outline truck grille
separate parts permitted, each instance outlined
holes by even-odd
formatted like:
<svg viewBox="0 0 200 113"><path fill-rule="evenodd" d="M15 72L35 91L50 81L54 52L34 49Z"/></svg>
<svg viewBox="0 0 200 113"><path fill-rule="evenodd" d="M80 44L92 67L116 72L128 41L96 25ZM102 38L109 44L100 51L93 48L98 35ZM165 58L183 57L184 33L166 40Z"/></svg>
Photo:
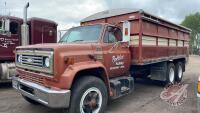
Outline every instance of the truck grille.
<svg viewBox="0 0 200 113"><path fill-rule="evenodd" d="M27 81L35 83L40 85L44 85L44 79L46 79L42 76L37 75L33 74L30 74L26 72L22 72L19 70L18 69L19 74L19 78Z"/></svg>
<svg viewBox="0 0 200 113"><path fill-rule="evenodd" d="M37 66L42 67L43 65L43 56L39 56L29 55L22 55L21 62L23 64L33 66Z"/></svg>
<svg viewBox="0 0 200 113"><path fill-rule="evenodd" d="M31 50L17 50L16 53L16 60L15 58L16 63L16 67L18 67L29 70L29 71L40 72L46 73L52 75L53 75L53 59L54 61L53 57L54 57L53 51L47 51ZM44 65L45 63L45 58L48 58L49 60L49 66Z"/></svg>

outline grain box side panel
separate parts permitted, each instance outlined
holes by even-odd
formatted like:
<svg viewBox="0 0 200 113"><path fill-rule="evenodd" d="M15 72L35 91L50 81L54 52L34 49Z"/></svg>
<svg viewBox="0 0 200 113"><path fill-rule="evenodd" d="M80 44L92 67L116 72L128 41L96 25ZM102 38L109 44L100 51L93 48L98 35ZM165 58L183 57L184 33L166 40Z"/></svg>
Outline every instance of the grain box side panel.
<svg viewBox="0 0 200 113"><path fill-rule="evenodd" d="M99 20L94 20L86 22L81 22L81 25L88 25L102 23L106 23L106 19L97 19Z"/></svg>
<svg viewBox="0 0 200 113"><path fill-rule="evenodd" d="M149 36L154 35L152 36L157 35L157 28L156 24L150 23L152 22L144 21L143 19L142 26L142 32L147 35L151 35Z"/></svg>
<svg viewBox="0 0 200 113"><path fill-rule="evenodd" d="M162 61L167 60L171 58L178 58L181 56L186 56L188 52L188 47L185 45L183 44L187 44L188 46L187 42L183 42L189 40L189 33L183 32L182 30L174 29L176 26L171 25L170 27L157 23L145 20L143 20L142 23L142 40L141 51L142 49L141 55L141 59L140 56L135 57L133 56L133 58L138 58L142 60L138 63L139 62L134 62L135 64L133 65L143 65L145 64L158 62L162 60ZM137 53L132 54L134 55L135 54ZM132 60L135 61L135 59Z"/></svg>
<svg viewBox="0 0 200 113"><path fill-rule="evenodd" d="M139 26L139 19L137 20L131 21L131 30L130 34L133 35L138 35L139 33L139 29L140 31Z"/></svg>
<svg viewBox="0 0 200 113"><path fill-rule="evenodd" d="M178 39L177 30L173 29L169 29L169 37L172 39Z"/></svg>
<svg viewBox="0 0 200 113"><path fill-rule="evenodd" d="M125 21L134 19L138 19L138 18L140 14L135 12L136 13L130 13L128 14L115 16L107 18L107 23L114 24Z"/></svg>
<svg viewBox="0 0 200 113"><path fill-rule="evenodd" d="M168 37L168 28L167 28L163 26L158 26L157 30L158 28L158 35L157 33L158 37Z"/></svg>

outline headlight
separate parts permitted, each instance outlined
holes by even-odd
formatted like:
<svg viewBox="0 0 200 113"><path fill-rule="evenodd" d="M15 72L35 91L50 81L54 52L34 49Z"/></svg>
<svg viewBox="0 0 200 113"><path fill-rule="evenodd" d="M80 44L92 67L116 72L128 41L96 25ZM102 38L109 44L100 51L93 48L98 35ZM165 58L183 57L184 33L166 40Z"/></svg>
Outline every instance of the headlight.
<svg viewBox="0 0 200 113"><path fill-rule="evenodd" d="M44 59L44 63L45 67L49 67L50 65L50 61L49 57L45 57Z"/></svg>
<svg viewBox="0 0 200 113"><path fill-rule="evenodd" d="M22 55L18 55L17 58L17 62L21 63Z"/></svg>

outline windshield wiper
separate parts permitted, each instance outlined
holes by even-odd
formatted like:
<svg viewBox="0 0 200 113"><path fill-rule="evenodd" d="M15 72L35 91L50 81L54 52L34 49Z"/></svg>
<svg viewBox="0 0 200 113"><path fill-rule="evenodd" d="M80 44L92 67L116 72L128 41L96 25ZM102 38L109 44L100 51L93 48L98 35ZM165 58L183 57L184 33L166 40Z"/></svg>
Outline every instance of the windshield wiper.
<svg viewBox="0 0 200 113"><path fill-rule="evenodd" d="M74 42L83 41L85 40L73 40L75 41L71 41Z"/></svg>
<svg viewBox="0 0 200 113"><path fill-rule="evenodd" d="M66 41L59 41L59 43L69 43L69 42ZM74 41L72 41L72 42L84 41L84 40L74 40ZM70 43L71 43L71 42Z"/></svg>

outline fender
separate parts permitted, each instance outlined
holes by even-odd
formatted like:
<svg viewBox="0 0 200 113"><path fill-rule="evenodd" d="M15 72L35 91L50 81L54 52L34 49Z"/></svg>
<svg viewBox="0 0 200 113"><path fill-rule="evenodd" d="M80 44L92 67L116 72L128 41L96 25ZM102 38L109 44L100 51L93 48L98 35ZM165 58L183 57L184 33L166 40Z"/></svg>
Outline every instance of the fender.
<svg viewBox="0 0 200 113"><path fill-rule="evenodd" d="M66 87L64 88L70 89L72 85L74 79L77 73L83 70L91 69L96 68L102 68L104 69L103 78L104 76L104 81L106 84L108 88L109 93L111 91L109 81L109 79L106 69L102 63L98 61L88 61L86 62L79 62L72 65L68 66L64 72L61 76L61 78L59 82L60 83Z"/></svg>

